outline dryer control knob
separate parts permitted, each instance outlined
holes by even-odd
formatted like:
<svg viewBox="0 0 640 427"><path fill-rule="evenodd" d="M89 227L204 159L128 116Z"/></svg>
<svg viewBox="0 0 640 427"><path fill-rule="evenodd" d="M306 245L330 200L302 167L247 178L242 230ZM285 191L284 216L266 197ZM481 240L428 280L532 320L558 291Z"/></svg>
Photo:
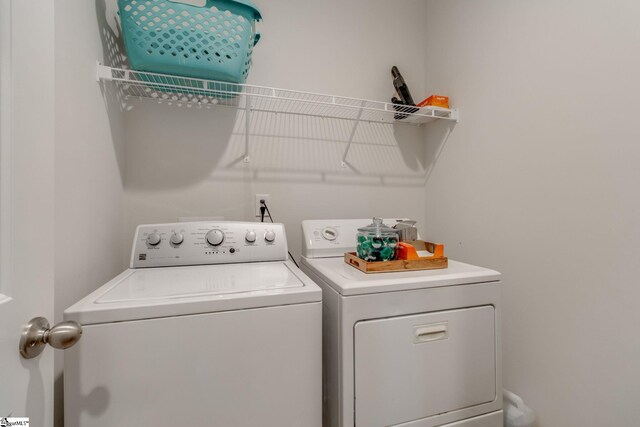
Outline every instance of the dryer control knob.
<svg viewBox="0 0 640 427"><path fill-rule="evenodd" d="M175 232L171 235L170 240L170 241L172 244L177 246L182 244L184 240L184 238L183 234L178 232Z"/></svg>
<svg viewBox="0 0 640 427"><path fill-rule="evenodd" d="M276 235L274 231L273 230L269 230L265 232L265 237L264 235L265 241L270 242L270 243L275 241L276 237Z"/></svg>
<svg viewBox="0 0 640 427"><path fill-rule="evenodd" d="M254 243L256 240L256 233L253 231L248 231L245 236L245 240L249 243Z"/></svg>
<svg viewBox="0 0 640 427"><path fill-rule="evenodd" d="M332 227L325 227L322 231L322 235L324 239L331 241L333 241L337 239L338 233L336 229Z"/></svg>
<svg viewBox="0 0 640 427"><path fill-rule="evenodd" d="M213 246L217 246L221 244L224 240L225 235L224 234L221 230L217 229L211 229L206 235L206 240L209 244Z"/></svg>
<svg viewBox="0 0 640 427"><path fill-rule="evenodd" d="M157 232L153 232L148 235L146 241L148 245L153 246L157 246L161 241L161 237Z"/></svg>

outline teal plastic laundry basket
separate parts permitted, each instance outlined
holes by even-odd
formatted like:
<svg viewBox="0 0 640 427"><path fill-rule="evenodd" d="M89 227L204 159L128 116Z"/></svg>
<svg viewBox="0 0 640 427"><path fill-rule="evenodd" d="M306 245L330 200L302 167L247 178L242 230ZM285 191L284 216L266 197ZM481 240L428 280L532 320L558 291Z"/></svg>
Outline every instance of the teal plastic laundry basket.
<svg viewBox="0 0 640 427"><path fill-rule="evenodd" d="M207 0L205 6L195 6L170 0L118 0L125 45L131 68L135 70L235 83L245 83L251 64L252 51L260 36L255 29L255 22L262 19L259 9L249 0Z"/></svg>

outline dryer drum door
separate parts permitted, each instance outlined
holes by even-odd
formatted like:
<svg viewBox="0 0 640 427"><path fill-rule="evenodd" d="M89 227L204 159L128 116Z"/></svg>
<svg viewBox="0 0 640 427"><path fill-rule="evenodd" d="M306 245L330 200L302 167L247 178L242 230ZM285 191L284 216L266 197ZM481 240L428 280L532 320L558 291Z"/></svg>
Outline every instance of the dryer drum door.
<svg viewBox="0 0 640 427"><path fill-rule="evenodd" d="M355 345L355 385L356 425L372 427L396 425L491 402L496 399L496 369L495 310L492 305L471 308L357 322L354 327Z"/></svg>

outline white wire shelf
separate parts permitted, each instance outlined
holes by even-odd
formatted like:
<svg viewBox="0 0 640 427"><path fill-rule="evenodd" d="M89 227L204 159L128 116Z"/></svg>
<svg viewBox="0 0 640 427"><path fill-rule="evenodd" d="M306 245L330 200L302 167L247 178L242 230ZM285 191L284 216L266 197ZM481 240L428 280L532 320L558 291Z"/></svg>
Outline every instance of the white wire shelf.
<svg viewBox="0 0 640 427"><path fill-rule="evenodd" d="M422 124L438 119L459 121L458 109L448 109L437 107L416 107L395 105L391 103L304 92L243 84L236 84L200 79L114 68L98 64L97 75L98 80L113 81L120 87L125 96L135 98L152 100L162 103L200 107L225 106L247 109L253 111L315 116L364 122Z"/></svg>

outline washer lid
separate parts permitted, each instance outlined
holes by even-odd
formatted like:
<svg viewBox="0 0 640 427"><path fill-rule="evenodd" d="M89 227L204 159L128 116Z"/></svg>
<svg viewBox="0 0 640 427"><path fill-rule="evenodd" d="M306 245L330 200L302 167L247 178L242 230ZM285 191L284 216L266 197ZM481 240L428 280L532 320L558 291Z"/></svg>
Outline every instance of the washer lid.
<svg viewBox="0 0 640 427"><path fill-rule="evenodd" d="M137 269L129 269L65 311L65 319L78 321L82 324L101 323L223 311L320 301L322 292L305 274L288 262L274 262Z"/></svg>
<svg viewBox="0 0 640 427"><path fill-rule="evenodd" d="M132 301L140 301L201 296L215 296L227 294L234 294L264 290L276 290L286 288L302 287L303 283L282 263L272 264L264 264L256 263L241 266L231 265L180 267L173 267L149 269L135 269L125 278L96 300L96 304Z"/></svg>
<svg viewBox="0 0 640 427"><path fill-rule="evenodd" d="M343 257L323 258L303 258L301 260L301 268L310 274L319 276L322 280L342 295L356 295L446 286L496 281L500 280L501 274L496 271L459 262L449 259L448 268L444 269L411 271L388 273L365 273L345 263Z"/></svg>

